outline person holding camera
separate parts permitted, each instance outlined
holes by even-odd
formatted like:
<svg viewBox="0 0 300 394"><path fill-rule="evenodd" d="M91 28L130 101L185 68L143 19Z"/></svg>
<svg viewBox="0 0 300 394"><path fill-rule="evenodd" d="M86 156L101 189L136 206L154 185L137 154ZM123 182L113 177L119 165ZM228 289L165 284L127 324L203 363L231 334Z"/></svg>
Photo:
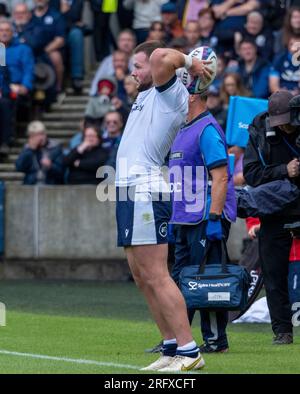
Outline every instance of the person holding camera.
<svg viewBox="0 0 300 394"><path fill-rule="evenodd" d="M277 91L270 96L268 103L268 111L258 115L249 127L250 138L244 155L244 176L248 185L255 187L272 181L287 179L300 189L300 126L294 125L292 121L290 103L293 96L289 91ZM275 214L260 217L261 225L259 233L259 250L268 305L270 312L272 327L275 336L273 341L274 345L289 344L293 343L293 331L291 311L288 290L288 272L289 256L292 243L292 237L284 228L285 223L294 223L300 215L300 203L299 199L294 203Z"/></svg>

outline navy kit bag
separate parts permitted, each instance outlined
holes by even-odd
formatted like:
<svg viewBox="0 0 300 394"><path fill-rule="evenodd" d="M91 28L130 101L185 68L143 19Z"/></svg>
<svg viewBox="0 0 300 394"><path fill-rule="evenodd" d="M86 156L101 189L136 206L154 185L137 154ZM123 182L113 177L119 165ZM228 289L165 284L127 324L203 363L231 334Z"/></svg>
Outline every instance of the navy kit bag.
<svg viewBox="0 0 300 394"><path fill-rule="evenodd" d="M248 292L251 282L251 278L247 270L243 267L236 264L228 263L226 250L224 244L225 240L222 244L222 262L214 264L206 264L211 244L208 244L202 263L199 265L192 265L184 267L181 272L179 278L179 285L186 302L188 309L205 309L216 310L221 309L232 310L241 310L246 306L248 299Z"/></svg>

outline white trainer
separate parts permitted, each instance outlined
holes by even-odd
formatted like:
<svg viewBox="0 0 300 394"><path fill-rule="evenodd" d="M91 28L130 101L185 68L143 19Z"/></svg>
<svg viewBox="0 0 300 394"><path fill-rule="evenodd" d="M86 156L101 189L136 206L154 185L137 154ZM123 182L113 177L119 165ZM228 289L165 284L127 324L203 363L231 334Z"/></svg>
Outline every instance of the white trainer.
<svg viewBox="0 0 300 394"><path fill-rule="evenodd" d="M187 357L178 355L174 357L172 362L168 365L167 366L160 369L159 368L159 372L175 372L182 371L182 372L202 369L205 365L204 359L202 357L200 353L199 354L197 358L195 358Z"/></svg>
<svg viewBox="0 0 300 394"><path fill-rule="evenodd" d="M166 367L171 363L173 362L174 358L174 357L167 356L161 355L159 359L152 363L148 366L141 369L142 370L147 371L155 370L159 370Z"/></svg>

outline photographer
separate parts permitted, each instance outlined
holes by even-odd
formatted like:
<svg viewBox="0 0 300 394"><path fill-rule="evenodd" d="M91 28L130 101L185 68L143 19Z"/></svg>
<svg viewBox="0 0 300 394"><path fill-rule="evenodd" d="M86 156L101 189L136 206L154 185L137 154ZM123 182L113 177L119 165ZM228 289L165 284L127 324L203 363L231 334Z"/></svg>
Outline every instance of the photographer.
<svg viewBox="0 0 300 394"><path fill-rule="evenodd" d="M258 115L249 127L250 138L244 155L244 174L247 184L254 187L273 181L287 179L300 189L300 127L292 124L290 101L294 96L288 91L279 91L269 96L268 111ZM264 278L267 300L271 317L272 328L275 336L272 344L289 344L293 342L293 330L291 318L291 310L288 292L288 272L289 256L292 243L291 235L284 230L284 224L295 222L300 214L300 200L276 214L260 217L261 225L259 236L259 250ZM273 198L277 196L270 196L270 204Z"/></svg>

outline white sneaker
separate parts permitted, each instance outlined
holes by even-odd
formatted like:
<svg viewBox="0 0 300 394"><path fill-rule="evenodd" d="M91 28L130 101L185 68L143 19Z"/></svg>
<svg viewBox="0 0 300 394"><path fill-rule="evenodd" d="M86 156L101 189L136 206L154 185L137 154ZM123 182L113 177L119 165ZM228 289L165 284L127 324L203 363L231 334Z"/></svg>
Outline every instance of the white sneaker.
<svg viewBox="0 0 300 394"><path fill-rule="evenodd" d="M148 366L141 369L142 370L146 371L149 370L149 371L154 370L159 370L166 367L171 363L173 362L174 358L175 357L165 356L161 355L159 359L152 363Z"/></svg>
<svg viewBox="0 0 300 394"><path fill-rule="evenodd" d="M205 365L204 359L202 357L200 353L199 354L197 358L195 358L187 357L178 355L174 357L172 362L168 365L167 366L160 369L159 368L159 372L172 372L198 370L204 367Z"/></svg>

